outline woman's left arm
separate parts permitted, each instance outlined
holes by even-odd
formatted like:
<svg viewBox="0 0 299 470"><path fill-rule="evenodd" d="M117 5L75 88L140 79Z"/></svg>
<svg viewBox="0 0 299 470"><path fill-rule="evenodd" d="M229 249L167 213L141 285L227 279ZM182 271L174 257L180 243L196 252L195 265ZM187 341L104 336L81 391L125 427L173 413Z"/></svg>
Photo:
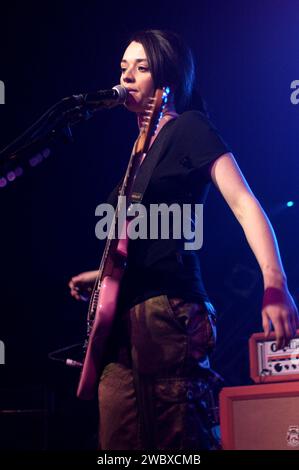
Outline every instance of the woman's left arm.
<svg viewBox="0 0 299 470"><path fill-rule="evenodd" d="M272 323L276 337L277 347L281 348L288 344L289 340L294 337L299 326L298 311L294 301L288 289L286 275L283 267L275 234L270 222L251 190L235 160L231 153L226 153L213 162L210 168L211 177L215 185L221 193L244 230L245 236L255 256L263 274L264 286L264 293L262 309L262 319L264 332L267 338L270 332Z"/></svg>

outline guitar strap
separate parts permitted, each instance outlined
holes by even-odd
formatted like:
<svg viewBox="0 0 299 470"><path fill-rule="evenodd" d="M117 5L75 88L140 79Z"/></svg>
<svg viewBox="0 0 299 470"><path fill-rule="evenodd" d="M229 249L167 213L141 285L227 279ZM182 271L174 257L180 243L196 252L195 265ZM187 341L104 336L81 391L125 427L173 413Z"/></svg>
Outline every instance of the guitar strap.
<svg viewBox="0 0 299 470"><path fill-rule="evenodd" d="M139 432L143 449L154 449L154 416L153 383L153 377L142 375L137 371L136 364L132 363L133 380L137 404ZM132 203L141 203L153 172L164 152L164 146L167 142L167 140L159 138L164 125L158 134L156 139L152 140L150 148L139 167L132 189L131 196L128 202L127 207ZM116 187L116 192L111 203L115 204L119 193L122 187L124 176Z"/></svg>
<svg viewBox="0 0 299 470"><path fill-rule="evenodd" d="M156 139L152 143L148 151L147 155L142 163L139 168L134 182L131 197L129 203L141 203L146 190L153 172L160 159L163 154L165 140L158 138L164 126L163 126L158 134ZM152 149L155 151L153 155L149 155ZM175 119L171 119L172 122ZM123 180L122 177L121 184ZM169 121L166 123L167 125Z"/></svg>
<svg viewBox="0 0 299 470"><path fill-rule="evenodd" d="M137 369L136 365L133 361L132 367L134 386L136 395L138 415L142 448L151 450L155 449L155 414L154 389L153 391L154 383L153 377L140 374ZM160 159L163 154L165 139L161 139L157 138L154 142L153 147L154 151L152 155L147 155L145 159L140 167L133 185L130 203L141 203L153 172Z"/></svg>

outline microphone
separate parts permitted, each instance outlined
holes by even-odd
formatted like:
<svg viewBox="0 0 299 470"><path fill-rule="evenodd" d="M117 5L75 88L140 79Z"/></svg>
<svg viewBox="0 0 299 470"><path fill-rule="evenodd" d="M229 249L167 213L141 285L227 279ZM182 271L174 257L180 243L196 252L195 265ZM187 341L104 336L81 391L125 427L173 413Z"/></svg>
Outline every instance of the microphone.
<svg viewBox="0 0 299 470"><path fill-rule="evenodd" d="M118 105L124 104L127 98L128 93L125 87L121 85L116 85L111 89L103 90L99 90L95 92L76 95L72 96L78 101L80 105L84 105L93 110L103 107L111 108Z"/></svg>

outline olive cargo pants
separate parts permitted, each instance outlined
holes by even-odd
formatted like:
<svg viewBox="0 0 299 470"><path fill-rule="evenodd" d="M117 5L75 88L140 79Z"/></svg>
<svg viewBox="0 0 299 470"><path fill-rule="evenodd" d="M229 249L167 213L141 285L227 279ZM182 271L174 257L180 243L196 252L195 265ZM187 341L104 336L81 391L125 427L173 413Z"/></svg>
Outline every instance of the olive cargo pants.
<svg viewBox="0 0 299 470"><path fill-rule="evenodd" d="M182 299L159 295L134 306L123 315L118 329L121 337L117 360L107 364L101 376L99 387L100 424L99 429L100 448L104 450L193 450L210 449L212 445L208 430L206 394L208 386L207 375L209 371L208 355L214 348L216 339L215 312L213 306L207 302L187 302Z"/></svg>

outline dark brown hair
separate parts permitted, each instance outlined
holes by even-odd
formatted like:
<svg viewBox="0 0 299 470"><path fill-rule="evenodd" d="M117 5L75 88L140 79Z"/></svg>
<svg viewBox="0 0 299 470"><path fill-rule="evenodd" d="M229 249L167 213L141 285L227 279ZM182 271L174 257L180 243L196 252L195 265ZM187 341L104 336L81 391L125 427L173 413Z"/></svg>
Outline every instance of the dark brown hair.
<svg viewBox="0 0 299 470"><path fill-rule="evenodd" d="M190 49L178 34L165 30L145 30L135 32L130 38L130 42L135 41L143 45L149 64L150 70L156 87L160 87L169 86L173 88L175 104L178 113L195 107L201 111L206 113L204 104L199 93L195 88L195 67L193 55Z"/></svg>

